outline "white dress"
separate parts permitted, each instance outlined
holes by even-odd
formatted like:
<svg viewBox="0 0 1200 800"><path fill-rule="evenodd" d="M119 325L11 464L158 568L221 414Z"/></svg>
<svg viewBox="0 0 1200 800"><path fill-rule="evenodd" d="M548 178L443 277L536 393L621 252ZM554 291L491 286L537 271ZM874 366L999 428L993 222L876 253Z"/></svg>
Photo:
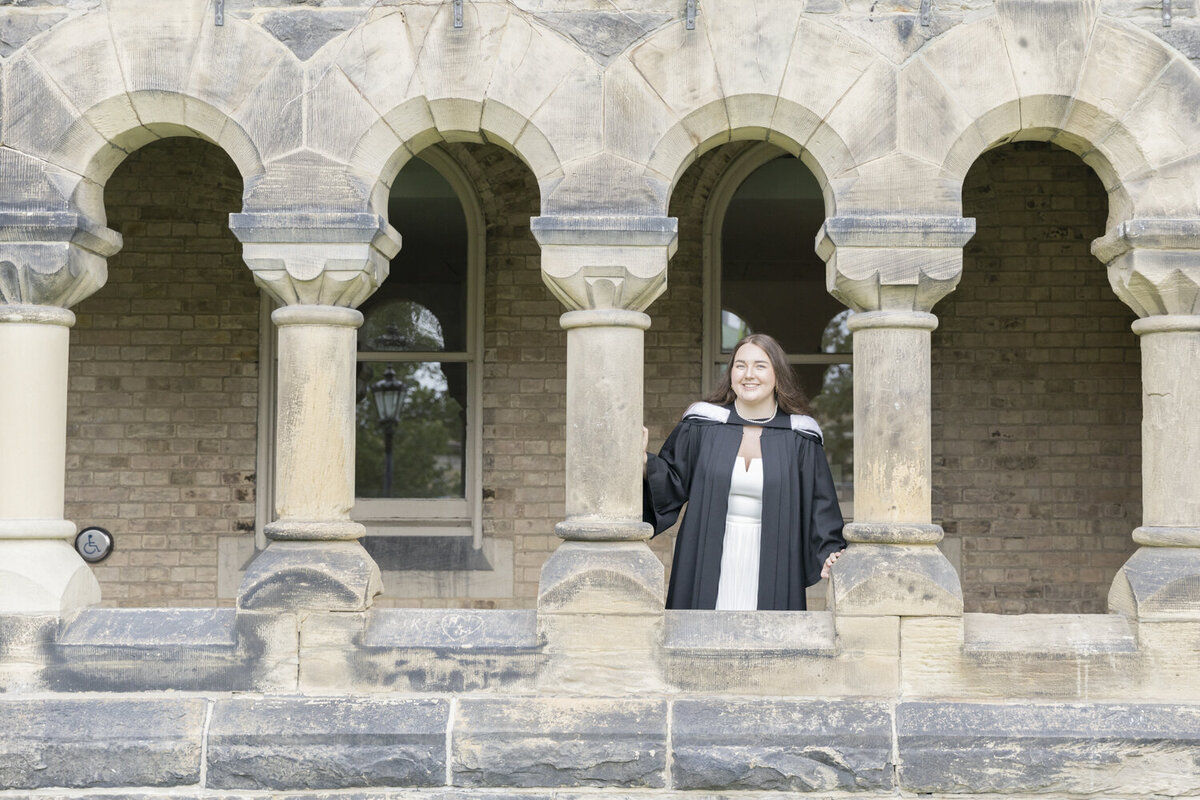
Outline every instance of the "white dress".
<svg viewBox="0 0 1200 800"><path fill-rule="evenodd" d="M735 460L730 487L716 606L717 610L755 610L758 606L758 589L761 543L761 526L763 483L762 458L752 458L747 470L744 458L739 457Z"/></svg>

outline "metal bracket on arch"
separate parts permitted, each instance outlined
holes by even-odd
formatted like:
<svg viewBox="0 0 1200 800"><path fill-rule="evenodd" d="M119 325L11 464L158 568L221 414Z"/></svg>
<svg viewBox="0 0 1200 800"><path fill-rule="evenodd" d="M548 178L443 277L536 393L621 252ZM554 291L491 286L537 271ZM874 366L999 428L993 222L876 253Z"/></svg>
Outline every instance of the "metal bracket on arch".
<svg viewBox="0 0 1200 800"><path fill-rule="evenodd" d="M1172 23L1172 0L1163 0L1162 11L1162 21L1163 27L1171 27Z"/></svg>
<svg viewBox="0 0 1200 800"><path fill-rule="evenodd" d="M932 4L932 0L921 0L920 10L919 15L920 25L924 27L930 27L931 23Z"/></svg>
<svg viewBox="0 0 1200 800"><path fill-rule="evenodd" d="M463 28L463 0L453 0L453 26L455 29L459 29Z"/></svg>
<svg viewBox="0 0 1200 800"><path fill-rule="evenodd" d="M686 0L685 11L685 29L694 31L697 11L697 0Z"/></svg>

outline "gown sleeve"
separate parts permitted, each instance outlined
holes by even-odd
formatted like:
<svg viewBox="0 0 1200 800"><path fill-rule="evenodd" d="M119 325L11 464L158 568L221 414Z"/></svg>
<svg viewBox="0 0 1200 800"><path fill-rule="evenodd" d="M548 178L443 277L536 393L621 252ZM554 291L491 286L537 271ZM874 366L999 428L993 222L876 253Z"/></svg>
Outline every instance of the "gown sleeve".
<svg viewBox="0 0 1200 800"><path fill-rule="evenodd" d="M675 523L683 506L688 499L698 446L696 427L685 420L679 423L667 439L658 455L648 454L643 489L643 520L653 526L655 535L662 533Z"/></svg>
<svg viewBox="0 0 1200 800"><path fill-rule="evenodd" d="M831 472L823 447L817 444L813 464L813 492L810 519L810 550L815 556L815 575L819 577L821 567L828 556L847 547L843 534L844 521L840 509Z"/></svg>

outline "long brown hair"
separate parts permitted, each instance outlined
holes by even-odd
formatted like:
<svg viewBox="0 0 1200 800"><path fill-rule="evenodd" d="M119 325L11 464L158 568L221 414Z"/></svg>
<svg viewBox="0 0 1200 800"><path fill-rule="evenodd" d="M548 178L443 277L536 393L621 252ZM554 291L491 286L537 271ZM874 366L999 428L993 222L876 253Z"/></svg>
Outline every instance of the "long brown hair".
<svg viewBox="0 0 1200 800"><path fill-rule="evenodd" d="M758 346L768 355L774 372L776 381L775 394L780 409L788 414L811 414L809 402L780 344L770 335L759 333L752 333L743 338L731 351L727 368L721 375L714 389L704 400L719 405L728 405L734 402L736 395L732 388L730 376L737 353L746 343Z"/></svg>

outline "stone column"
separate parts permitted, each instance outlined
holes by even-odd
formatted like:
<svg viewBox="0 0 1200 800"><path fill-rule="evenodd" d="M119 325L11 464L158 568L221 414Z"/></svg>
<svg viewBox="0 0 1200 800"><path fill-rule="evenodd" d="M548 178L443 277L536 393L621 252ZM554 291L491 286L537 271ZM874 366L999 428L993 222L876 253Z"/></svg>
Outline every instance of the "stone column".
<svg viewBox="0 0 1200 800"><path fill-rule="evenodd" d="M1200 620L1200 220L1129 220L1093 243L1093 253L1108 264L1109 278L1114 290L1140 317L1131 328L1140 338L1142 361L1142 441L1143 525L1133 531L1133 539L1141 546L1118 572L1109 594L1109 609L1142 620Z"/></svg>
<svg viewBox="0 0 1200 800"><path fill-rule="evenodd" d="M371 214L233 214L230 227L244 244L244 256L259 286L284 305L271 314L278 331L278 394L276 444L275 520L265 528L269 546L251 563L239 591L238 607L243 609L300 608L322 611L364 611L382 590L379 568L359 542L366 529L349 517L354 501L355 428L355 335L364 318L353 308L367 298L387 275L389 259L399 250L399 236L382 218Z"/></svg>
<svg viewBox="0 0 1200 800"><path fill-rule="evenodd" d="M836 565L831 582L832 609L841 616L957 616L963 612L961 585L954 568L936 546L944 532L931 519L931 432L930 336L938 321L929 309L955 286L961 273L962 247L974 232L974 220L958 218L844 217L828 219L818 238L818 253L827 261L829 291L859 313L849 319L854 349L855 520L844 529L850 548Z"/></svg>
<svg viewBox="0 0 1200 800"><path fill-rule="evenodd" d="M642 520L642 437L644 334L651 320L643 311L665 288L666 265L676 243L676 220L656 217L538 217L530 225L542 248L543 279L569 310L560 320L567 333L566 519L554 528L564 541L543 567L538 597L539 625L548 643L549 665L541 680L565 691L597 692L658 686L653 660L663 613L664 573L661 563L646 544L653 530Z"/></svg>
<svg viewBox="0 0 1200 800"><path fill-rule="evenodd" d="M69 329L76 317L65 306L78 302L101 287L106 277L106 258L120 248L120 236L73 213L5 213L0 214L0 380L0 522L0 613L62 615L100 601L100 588L91 570L72 547L76 524L64 518L68 356Z"/></svg>

